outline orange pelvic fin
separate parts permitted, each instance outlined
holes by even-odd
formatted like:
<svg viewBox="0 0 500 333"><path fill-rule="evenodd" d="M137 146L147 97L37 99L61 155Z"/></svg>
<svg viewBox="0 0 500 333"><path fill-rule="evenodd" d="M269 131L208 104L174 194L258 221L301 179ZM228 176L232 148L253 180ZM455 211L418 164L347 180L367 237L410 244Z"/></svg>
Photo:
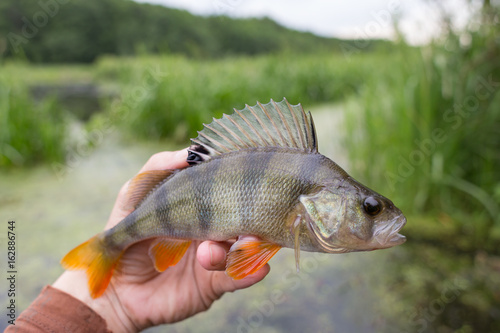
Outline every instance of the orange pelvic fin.
<svg viewBox="0 0 500 333"><path fill-rule="evenodd" d="M139 174L132 178L128 186L126 203L125 207L129 209L136 208L142 201L154 188L160 184L167 178L175 172L175 170L151 170Z"/></svg>
<svg viewBox="0 0 500 333"><path fill-rule="evenodd" d="M153 261L156 270L161 272L167 269L168 267L176 265L181 259L183 257L191 242L190 240L181 240L161 237L155 240L151 246L149 250L149 255Z"/></svg>
<svg viewBox="0 0 500 333"><path fill-rule="evenodd" d="M85 269L88 277L88 284L91 297L95 298L99 297L103 294L107 287L113 274L113 271L121 256L121 253L115 251L115 253L106 249L102 240L102 237L98 234L87 241L81 244L69 252L61 261L62 266L66 269L72 270L81 269Z"/></svg>
<svg viewBox="0 0 500 333"><path fill-rule="evenodd" d="M254 273L264 266L281 248L279 245L252 237L248 239L240 239L232 245L228 257L226 267L226 273L236 281Z"/></svg>

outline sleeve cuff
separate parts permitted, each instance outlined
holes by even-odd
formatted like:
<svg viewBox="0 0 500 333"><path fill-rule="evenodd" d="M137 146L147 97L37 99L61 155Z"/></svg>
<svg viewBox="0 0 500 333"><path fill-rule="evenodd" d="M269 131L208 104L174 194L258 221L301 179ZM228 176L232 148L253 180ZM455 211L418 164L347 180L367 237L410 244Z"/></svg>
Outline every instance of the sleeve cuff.
<svg viewBox="0 0 500 333"><path fill-rule="evenodd" d="M5 332L75 332L77 333L84 332L109 333L105 320L92 309L85 304L68 294L60 290L47 285L35 300L15 321L15 325L9 325Z"/></svg>

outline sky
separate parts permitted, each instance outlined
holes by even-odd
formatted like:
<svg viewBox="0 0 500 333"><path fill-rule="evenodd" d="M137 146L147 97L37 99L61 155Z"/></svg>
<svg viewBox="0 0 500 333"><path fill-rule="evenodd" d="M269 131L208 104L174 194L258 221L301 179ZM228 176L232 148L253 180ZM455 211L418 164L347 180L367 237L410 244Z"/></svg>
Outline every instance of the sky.
<svg viewBox="0 0 500 333"><path fill-rule="evenodd" d="M160 4L170 7L184 9L194 14L201 15L226 15L237 18L268 16L282 25L296 30L307 31L326 37L355 38L378 38L393 39L395 35L392 20L398 19L400 29L410 43L415 45L427 43L430 38L439 34L439 11L436 4L440 5L453 14L455 25L459 27L464 25L468 19L473 8L478 8L479 0L341 0L311 0L307 1L293 0L137 0L135 1ZM467 4L472 1L472 5Z"/></svg>

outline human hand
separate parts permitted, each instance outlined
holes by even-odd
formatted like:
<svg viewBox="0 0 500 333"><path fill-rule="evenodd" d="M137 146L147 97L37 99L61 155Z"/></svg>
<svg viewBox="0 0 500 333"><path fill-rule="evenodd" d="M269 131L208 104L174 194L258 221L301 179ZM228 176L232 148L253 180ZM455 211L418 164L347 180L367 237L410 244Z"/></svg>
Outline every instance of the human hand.
<svg viewBox="0 0 500 333"><path fill-rule="evenodd" d="M208 309L214 301L218 299L225 293L248 287L262 280L270 270L267 264L254 274L240 280L233 280L224 273L227 252L231 246L231 242L193 241L184 256L178 264L161 273L156 271L148 254L148 249L152 240L147 240L133 245L124 253L107 289L101 298L94 299L90 298L85 271L65 271L52 286L64 291L87 304L105 319L110 330L118 332L136 332L151 326L180 321ZM140 171L183 168L187 166L187 149L175 152L163 152L153 155ZM106 227L107 230L118 223L132 211L126 208L126 200L127 182L120 191Z"/></svg>

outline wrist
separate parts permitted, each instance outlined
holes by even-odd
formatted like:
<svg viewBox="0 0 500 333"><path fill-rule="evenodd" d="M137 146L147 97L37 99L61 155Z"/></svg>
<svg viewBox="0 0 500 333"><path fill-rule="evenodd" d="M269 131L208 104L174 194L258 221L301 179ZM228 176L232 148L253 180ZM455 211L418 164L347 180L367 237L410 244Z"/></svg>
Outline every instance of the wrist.
<svg viewBox="0 0 500 333"><path fill-rule="evenodd" d="M108 290L104 295L98 298L94 299L90 296L87 283L87 277L84 271L65 271L52 285L52 287L56 288L70 295L85 304L106 321L107 329L113 332L136 332L138 331L133 324L125 314L122 309L118 299L111 294L113 290Z"/></svg>

